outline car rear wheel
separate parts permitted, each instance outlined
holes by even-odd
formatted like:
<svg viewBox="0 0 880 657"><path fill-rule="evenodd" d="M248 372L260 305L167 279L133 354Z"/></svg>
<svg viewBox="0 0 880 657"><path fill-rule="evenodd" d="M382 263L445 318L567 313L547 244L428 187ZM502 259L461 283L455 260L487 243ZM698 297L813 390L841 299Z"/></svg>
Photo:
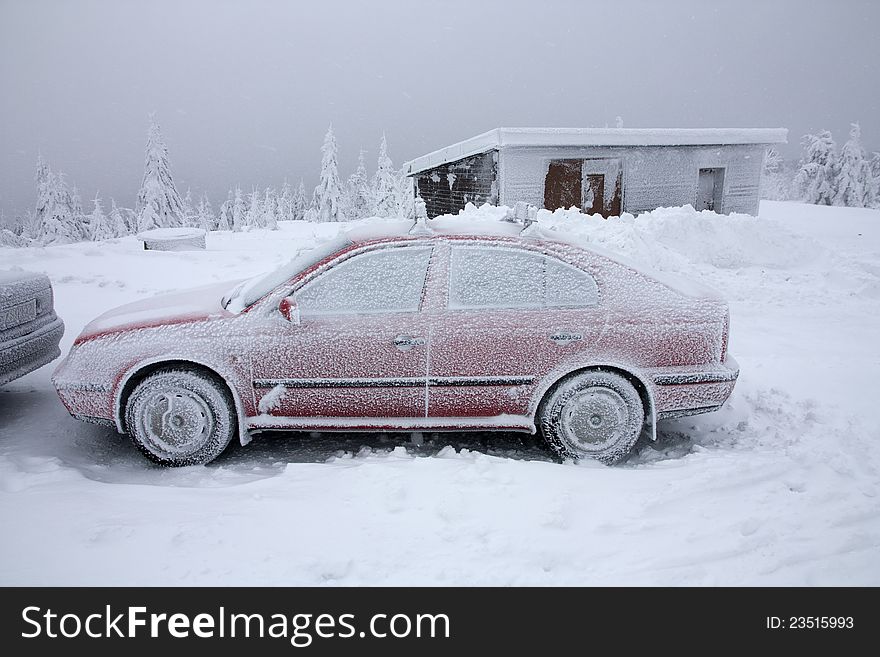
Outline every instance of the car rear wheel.
<svg viewBox="0 0 880 657"><path fill-rule="evenodd" d="M221 454L235 435L236 427L234 404L228 391L222 382L206 373L179 368L166 368L152 373L137 384L128 399L125 416L127 430L135 445L150 459L164 466L181 466L203 464L211 461Z"/></svg>
<svg viewBox="0 0 880 657"><path fill-rule="evenodd" d="M539 426L546 442L559 456L571 458L591 458L609 465L619 462L631 451L638 439L645 421L644 405L638 392L626 378L613 372L594 370L575 375L560 382L550 391L542 403L538 415Z"/></svg>

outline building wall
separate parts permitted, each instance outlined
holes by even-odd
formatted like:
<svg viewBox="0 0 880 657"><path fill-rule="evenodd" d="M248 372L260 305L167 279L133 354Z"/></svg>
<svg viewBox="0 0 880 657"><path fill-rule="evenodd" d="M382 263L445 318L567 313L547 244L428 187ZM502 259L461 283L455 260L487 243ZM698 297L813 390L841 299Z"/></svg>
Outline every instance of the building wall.
<svg viewBox="0 0 880 657"><path fill-rule="evenodd" d="M634 214L664 206L677 206L696 203L698 174L700 168L724 168L724 191L721 212L757 214L760 179L765 149L764 145L727 145L723 146L599 147L555 147L551 148L519 147L502 149L498 157L499 202L512 207L519 200L542 207L544 198L544 181L549 163L553 159L598 158L621 158L623 165L623 210Z"/></svg>
<svg viewBox="0 0 880 657"><path fill-rule="evenodd" d="M429 219L444 214L455 214L469 202L478 206L487 203L495 205L499 203L497 180L497 151L471 156L458 161L441 165L435 168L414 175L416 193L425 201Z"/></svg>

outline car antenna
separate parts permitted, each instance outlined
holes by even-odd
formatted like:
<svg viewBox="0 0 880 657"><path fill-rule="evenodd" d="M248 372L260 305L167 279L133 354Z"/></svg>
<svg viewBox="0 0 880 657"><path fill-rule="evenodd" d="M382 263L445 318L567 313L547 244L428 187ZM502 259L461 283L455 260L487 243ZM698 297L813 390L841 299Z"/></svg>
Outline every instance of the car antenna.
<svg viewBox="0 0 880 657"><path fill-rule="evenodd" d="M414 223L408 232L411 235L433 235L434 231L427 225L428 218L426 204L419 195L414 202L414 211L415 219Z"/></svg>

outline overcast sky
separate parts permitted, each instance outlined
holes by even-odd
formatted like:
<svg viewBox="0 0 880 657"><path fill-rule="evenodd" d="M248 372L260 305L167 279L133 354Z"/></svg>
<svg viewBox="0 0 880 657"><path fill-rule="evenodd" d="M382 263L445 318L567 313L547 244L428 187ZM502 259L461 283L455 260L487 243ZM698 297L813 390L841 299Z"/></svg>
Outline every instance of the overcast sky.
<svg viewBox="0 0 880 657"><path fill-rule="evenodd" d="M141 181L149 111L156 112L168 145L178 189L208 193L217 206L230 186L275 185L303 178L309 191L317 182L322 138L331 120L339 142L341 175L347 177L364 147L372 172L381 132L386 131L394 165L497 126L601 127L621 116L626 127L789 127L788 157L797 158L802 134L828 127L841 145L852 121L861 121L865 147L880 151L880 2L873 0L606 1L540 0L403 2L158 0L0 0L0 206L8 215L33 206L33 171L38 151L89 199L97 192L132 207Z"/></svg>

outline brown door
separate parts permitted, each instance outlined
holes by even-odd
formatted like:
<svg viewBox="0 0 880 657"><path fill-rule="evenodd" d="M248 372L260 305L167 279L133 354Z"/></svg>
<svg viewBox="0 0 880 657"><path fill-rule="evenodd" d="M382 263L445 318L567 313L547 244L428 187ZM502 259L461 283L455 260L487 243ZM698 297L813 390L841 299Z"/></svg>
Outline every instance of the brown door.
<svg viewBox="0 0 880 657"><path fill-rule="evenodd" d="M560 208L582 207L582 160L557 160L550 162L545 180L544 193L544 208L551 211Z"/></svg>
<svg viewBox="0 0 880 657"><path fill-rule="evenodd" d="M599 214L606 216L604 201L604 196L605 178L604 174L589 174L586 177L588 187L583 202L583 208L585 213L590 214Z"/></svg>

